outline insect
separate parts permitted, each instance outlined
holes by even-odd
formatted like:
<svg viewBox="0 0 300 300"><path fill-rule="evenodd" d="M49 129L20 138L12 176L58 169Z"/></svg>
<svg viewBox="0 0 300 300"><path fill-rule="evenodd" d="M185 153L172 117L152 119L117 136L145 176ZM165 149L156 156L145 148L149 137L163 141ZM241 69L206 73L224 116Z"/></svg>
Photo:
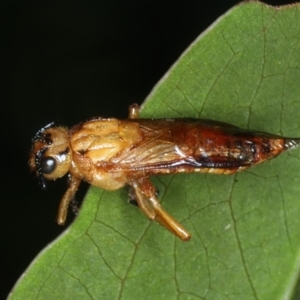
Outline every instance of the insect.
<svg viewBox="0 0 300 300"><path fill-rule="evenodd" d="M156 190L149 178L150 175L186 172L195 172L221 174L233 174L272 158L285 151L293 148L300 144L300 138L287 138L267 133L245 130L229 124L211 120L191 119L138 119L139 109L138 105L134 104L129 108L129 119L121 120L110 118L96 118L79 124L69 129L52 123L39 130L33 139L29 162L31 170L36 173L41 187L45 190L47 181L69 174L69 186L62 198L59 206L57 220L58 224L63 225L66 220L68 208L82 180L92 185L108 190L115 190L121 188L126 184L130 186L130 196L134 198L140 208L149 219L156 221L182 240L189 240L191 236L187 230L163 209L159 203Z"/></svg>

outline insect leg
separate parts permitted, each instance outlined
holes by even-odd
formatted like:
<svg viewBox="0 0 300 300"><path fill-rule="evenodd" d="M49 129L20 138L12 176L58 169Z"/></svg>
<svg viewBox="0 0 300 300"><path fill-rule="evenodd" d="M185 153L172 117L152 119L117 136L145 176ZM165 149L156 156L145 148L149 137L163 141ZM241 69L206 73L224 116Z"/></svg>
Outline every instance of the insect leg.
<svg viewBox="0 0 300 300"><path fill-rule="evenodd" d="M134 191L135 197L139 207L149 219L154 220L163 226L176 236L184 241L188 241L191 237L189 232L178 222L162 208L157 198L156 194L156 190L148 177L142 178L132 181L129 183Z"/></svg>
<svg viewBox="0 0 300 300"><path fill-rule="evenodd" d="M135 193L134 189L130 186L129 185L128 194L128 199L129 197L128 201L130 205L131 204L137 206L138 206L138 202L137 202Z"/></svg>
<svg viewBox="0 0 300 300"><path fill-rule="evenodd" d="M138 104L133 104L129 106L129 119L138 119L139 115L140 108Z"/></svg>
<svg viewBox="0 0 300 300"><path fill-rule="evenodd" d="M75 216L77 216L79 212L79 203L75 196L71 199L70 206Z"/></svg>
<svg viewBox="0 0 300 300"><path fill-rule="evenodd" d="M136 199L136 195L134 189L130 186L129 185L128 192L128 198L129 198L128 200L129 204L133 205L138 206L138 203ZM155 194L157 198L159 194L159 190L156 189Z"/></svg>
<svg viewBox="0 0 300 300"><path fill-rule="evenodd" d="M57 223L60 225L64 225L64 224L66 220L68 209L68 207L70 203L74 197L77 190L81 181L81 180L71 175L69 177L69 186L62 199L61 200L58 211L57 219Z"/></svg>

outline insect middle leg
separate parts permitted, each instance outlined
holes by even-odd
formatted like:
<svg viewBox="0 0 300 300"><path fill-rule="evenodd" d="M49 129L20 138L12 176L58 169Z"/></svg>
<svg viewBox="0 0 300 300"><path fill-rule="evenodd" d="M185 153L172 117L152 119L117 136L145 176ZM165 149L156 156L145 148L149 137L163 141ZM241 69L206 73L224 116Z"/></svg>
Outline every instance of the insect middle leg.
<svg viewBox="0 0 300 300"><path fill-rule="evenodd" d="M148 177L144 177L139 179L131 180L129 183L132 189L131 193L133 192L135 197L134 197L137 202L139 207L149 219L154 220L163 226L167 229L172 233L184 241L188 241L191 236L189 232L178 222L162 208L157 198L156 194L156 190Z"/></svg>
<svg viewBox="0 0 300 300"><path fill-rule="evenodd" d="M139 118L139 114L140 108L138 104L133 104L129 106L129 119L137 119Z"/></svg>
<svg viewBox="0 0 300 300"><path fill-rule="evenodd" d="M138 206L138 202L137 202L135 193L134 189L130 186L129 185L128 192L128 200L129 204L136 206ZM156 190L155 194L157 198L159 195L159 190L156 189Z"/></svg>

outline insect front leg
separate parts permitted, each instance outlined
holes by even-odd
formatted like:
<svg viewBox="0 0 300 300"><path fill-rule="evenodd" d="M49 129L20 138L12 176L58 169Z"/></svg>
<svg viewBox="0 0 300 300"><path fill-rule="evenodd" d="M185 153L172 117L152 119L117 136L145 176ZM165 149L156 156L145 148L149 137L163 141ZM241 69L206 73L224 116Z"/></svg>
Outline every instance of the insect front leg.
<svg viewBox="0 0 300 300"><path fill-rule="evenodd" d="M148 177L144 177L139 179L130 181L129 183L133 191L137 202L139 207L149 219L154 220L163 226L167 229L172 233L184 241L188 241L191 236L189 232L178 222L162 208L157 198L156 194L156 190L151 182Z"/></svg>
<svg viewBox="0 0 300 300"><path fill-rule="evenodd" d="M64 225L65 221L66 221L69 204L71 203L72 199L74 199L75 194L80 184L81 180L71 175L69 175L69 179L68 181L69 185L68 188L63 197L61 200L58 211L57 219L57 223L60 225Z"/></svg>

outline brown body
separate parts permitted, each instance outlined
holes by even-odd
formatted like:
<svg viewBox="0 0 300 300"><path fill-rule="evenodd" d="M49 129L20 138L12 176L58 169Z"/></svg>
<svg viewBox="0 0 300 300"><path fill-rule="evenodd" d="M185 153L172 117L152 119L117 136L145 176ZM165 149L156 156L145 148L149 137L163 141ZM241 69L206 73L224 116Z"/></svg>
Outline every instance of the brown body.
<svg viewBox="0 0 300 300"><path fill-rule="evenodd" d="M94 119L80 124L69 130L63 127L57 127L49 126L39 131L34 139L30 159L30 167L37 172L43 187L46 179L54 179L67 173L71 175L70 186L61 202L58 217L58 224L64 224L68 206L82 180L107 190L116 190L127 184L131 186L135 198L139 206L148 217L157 221L183 240L188 240L191 236L185 229L161 208L157 199L155 189L149 179L149 175L183 172L198 172L220 174L231 174L260 163L300 144L300 139L287 138L260 132L244 130L232 125L215 121L195 119L137 119L138 110L137 106L132 106L129 120L107 119Z"/></svg>

